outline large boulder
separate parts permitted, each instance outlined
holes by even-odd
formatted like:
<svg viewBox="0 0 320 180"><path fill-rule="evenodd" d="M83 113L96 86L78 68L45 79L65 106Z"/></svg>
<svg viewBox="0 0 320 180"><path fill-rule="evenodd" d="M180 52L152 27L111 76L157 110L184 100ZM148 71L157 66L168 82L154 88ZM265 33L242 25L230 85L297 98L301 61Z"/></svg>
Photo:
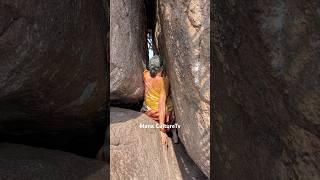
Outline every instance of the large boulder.
<svg viewBox="0 0 320 180"><path fill-rule="evenodd" d="M55 135L62 131L69 132L81 131L87 134L95 131L95 125L94 121L103 116L107 92L107 83L105 76L107 67L105 50L106 22L102 2L98 0L93 1L79 0L63 1L59 2L39 0L21 1L2 0L0 4L0 105L0 133L2 138L6 134L17 135L38 133Z"/></svg>
<svg viewBox="0 0 320 180"><path fill-rule="evenodd" d="M0 179L7 179L14 180L27 179L66 180L77 180L81 179L90 180L105 180L109 179L108 166L107 164L101 161L94 160L78 156L68 153L60 151L43 149L44 148L37 148L14 144L2 143L0 146Z"/></svg>
<svg viewBox="0 0 320 180"><path fill-rule="evenodd" d="M155 127L156 123L144 114L135 111L118 108L111 108L110 119L110 162L111 179L157 179L161 180L168 179L172 180L177 179L206 179L206 177L191 160L181 146L177 145L173 145L170 139L168 141L168 147L160 143L160 133L159 129L153 128L140 128L139 125L151 125Z"/></svg>
<svg viewBox="0 0 320 180"><path fill-rule="evenodd" d="M320 1L316 0L304 1L296 1L274 0L267 1L253 0L237 1L215 1L212 7L213 17L212 26L213 38L214 82L214 136L213 179L237 179L241 180L260 179L320 179L320 137L320 80L319 76L320 68Z"/></svg>
<svg viewBox="0 0 320 180"><path fill-rule="evenodd" d="M192 0L187 2L183 0L158 0L158 15L157 24L155 30L156 41L161 55L165 62L166 70L169 76L172 96L176 115L176 121L182 126L179 130L179 136L187 151L191 157L207 176L209 176L210 166L210 141L210 78L209 43L210 39L209 28L209 12L210 5L209 0Z"/></svg>
<svg viewBox="0 0 320 180"><path fill-rule="evenodd" d="M82 1L58 2L60 3L33 0L29 1L5 1L0 2L1 13L0 30L1 28L0 51L1 67L0 76L0 89L1 121L31 117L35 118L42 115L49 115L55 117L75 116L80 117L84 117L96 112L105 103L106 89L105 73L106 69L104 37L106 33L104 12L101 1L88 2L83 0Z"/></svg>
<svg viewBox="0 0 320 180"><path fill-rule="evenodd" d="M110 76L110 100L114 103L122 103L124 104L135 103L143 100L144 93L143 76L143 62L145 62L147 57L146 40L146 18L144 0L126 0L128 1L111 0L110 3Z"/></svg>

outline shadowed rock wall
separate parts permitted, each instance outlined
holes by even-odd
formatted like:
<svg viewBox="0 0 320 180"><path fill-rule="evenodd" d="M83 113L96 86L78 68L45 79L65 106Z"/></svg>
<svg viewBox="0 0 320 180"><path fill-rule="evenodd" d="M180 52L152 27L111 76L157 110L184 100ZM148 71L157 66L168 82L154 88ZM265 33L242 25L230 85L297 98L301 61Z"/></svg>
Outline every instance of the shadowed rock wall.
<svg viewBox="0 0 320 180"><path fill-rule="evenodd" d="M82 157L72 154L60 151L54 150L49 150L41 148L37 148L14 144L2 143L0 146L0 179L7 179L14 180L27 179L68 180L77 180L81 179L92 180L108 180L109 178L107 171L109 166L103 162Z"/></svg>
<svg viewBox="0 0 320 180"><path fill-rule="evenodd" d="M319 76L320 68L320 2L316 0L304 1L292 1L276 0L266 1L254 0L238 1L214 1L213 8L213 19L212 24L213 35L214 87L214 144L213 173L215 179L320 179L320 162L319 156L320 144L320 80Z"/></svg>
<svg viewBox="0 0 320 180"><path fill-rule="evenodd" d="M106 53L105 49L106 23L102 1L98 0L92 1L79 0L63 1L59 2L39 0L21 1L2 0L0 4L0 126L1 140L5 139L5 135L16 136L36 133L39 140L39 134L49 134L48 136L58 139L60 132L73 136L78 133L94 134L96 130L96 122L103 123L107 91L107 82L105 78L106 68ZM66 138L61 138L62 142ZM47 144L51 139L47 139Z"/></svg>

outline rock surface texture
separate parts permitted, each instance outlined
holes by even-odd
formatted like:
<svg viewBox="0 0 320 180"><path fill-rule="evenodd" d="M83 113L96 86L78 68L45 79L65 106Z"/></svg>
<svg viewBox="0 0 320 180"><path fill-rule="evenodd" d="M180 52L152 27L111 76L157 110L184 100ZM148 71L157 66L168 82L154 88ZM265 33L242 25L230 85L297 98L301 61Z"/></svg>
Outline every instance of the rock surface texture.
<svg viewBox="0 0 320 180"><path fill-rule="evenodd" d="M111 179L119 180L122 179L156 179L163 180L168 179L172 180L177 179L206 179L205 176L191 160L187 158L187 154L183 151L179 145L173 145L169 139L168 148L160 143L160 134L159 129L153 128L139 128L140 124L157 126L155 122L145 115L139 112L118 108L111 108L110 118L111 122L110 129L110 163Z"/></svg>
<svg viewBox="0 0 320 180"><path fill-rule="evenodd" d="M105 57L105 47L103 38L106 33L104 29L105 18L101 2L73 1L61 3L52 3L30 0L32 1L5 1L0 3L2 17L0 26L1 30L0 49L1 68L0 75L0 87L1 119L16 119L37 116L40 114L48 114L54 116L86 116L94 112L104 104L106 94L105 90L106 82L104 79L106 66Z"/></svg>
<svg viewBox="0 0 320 180"><path fill-rule="evenodd" d="M164 63L170 80L171 90L176 116L176 122L182 126L179 130L179 136L187 151L191 157L207 176L209 176L210 164L210 95L210 62L209 58L210 26L209 14L210 8L210 4L209 0L157 0L157 24L155 28L155 34L159 51L165 61Z"/></svg>
<svg viewBox="0 0 320 180"><path fill-rule="evenodd" d="M109 178L107 171L109 167L103 162L99 161L85 158L68 153L60 151L48 150L40 148L28 147L28 146L4 143L0 145L0 179L19 180L23 179L27 179L66 180L77 180L81 179L88 180L108 180Z"/></svg>
<svg viewBox="0 0 320 180"><path fill-rule="evenodd" d="M146 60L146 21L144 0L128 0L124 1L112 0L110 2L110 74L110 100L115 103L135 103L142 100L144 95L143 76L143 64Z"/></svg>
<svg viewBox="0 0 320 180"><path fill-rule="evenodd" d="M213 39L214 83L214 136L213 179L237 179L242 180L267 179L320 179L320 80L319 76L320 68L320 1L316 0L304 1L295 1L273 0L267 1L253 0L237 1L215 1L212 7L213 17L212 25Z"/></svg>
<svg viewBox="0 0 320 180"><path fill-rule="evenodd" d="M94 1L90 2L83 0L78 1L74 0L59 2L11 0L2 0L0 4L0 109L0 133L28 133L34 130L38 132L43 130L54 131L64 129L87 128L92 125L91 119L97 119L96 115L104 108L106 96L106 82L105 78L106 66L106 55L104 38L106 34L104 11L102 5L102 1Z"/></svg>

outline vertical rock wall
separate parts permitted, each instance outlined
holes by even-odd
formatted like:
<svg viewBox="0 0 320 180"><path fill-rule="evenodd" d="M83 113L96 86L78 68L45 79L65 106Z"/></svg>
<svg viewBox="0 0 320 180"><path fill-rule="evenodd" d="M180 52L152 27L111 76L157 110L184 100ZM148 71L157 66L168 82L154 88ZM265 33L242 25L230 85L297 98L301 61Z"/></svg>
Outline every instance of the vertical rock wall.
<svg viewBox="0 0 320 180"><path fill-rule="evenodd" d="M157 0L157 24L155 28L155 34L161 57L164 59L167 73L170 79L171 90L176 116L176 122L182 126L179 130L179 136L188 153L195 162L207 176L209 176L210 130L210 79L209 44L210 40L209 29L209 9L210 5L209 0Z"/></svg>
<svg viewBox="0 0 320 180"><path fill-rule="evenodd" d="M237 0L235 1L214 1L213 8L213 19L212 24L213 36L214 86L214 136L214 159L213 173L215 179L320 179L320 153L320 80L319 76L320 68L320 2L316 0L304 1L296 1L274 0L267 1L257 0L249 0L245 1Z"/></svg>
<svg viewBox="0 0 320 180"><path fill-rule="evenodd" d="M12 121L24 121L29 127L28 120L38 121L38 126L56 128L61 127L61 121L54 120L68 119L69 124L64 124L65 128L71 126L75 119L80 123L82 118L86 121L104 107L106 96L106 55L104 38L106 33L105 17L103 13L102 2L99 0L91 2L82 0L78 1L52 2L32 0L28 1L18 0L3 0L0 4L0 89L0 116L1 130ZM57 123L56 127L51 125Z"/></svg>
<svg viewBox="0 0 320 180"><path fill-rule="evenodd" d="M99 155L103 156L99 159L103 159L105 161L110 162L109 155L109 137L110 119L109 121L110 113L110 82L109 80L107 91L108 96L107 99L109 101L107 105L106 114L105 112L106 118L106 130L104 136L104 142L102 146L102 149L103 153ZM107 25L106 44L106 51L107 57L106 57L108 65L110 64L110 0L103 0L104 7L106 19L107 21ZM108 67L107 71L107 75L106 73L107 79L111 80L110 79L110 70ZM97 156L99 153L98 151L98 153Z"/></svg>
<svg viewBox="0 0 320 180"><path fill-rule="evenodd" d="M96 151L98 138L96 133L100 130L104 133L103 127L107 89L106 71L107 67L105 46L106 26L106 21L101 0L88 1L84 0L57 1L33 0L1 0L0 5L0 141L11 141L54 148L61 147L65 150L76 151ZM89 146L77 148L81 142Z"/></svg>
<svg viewBox="0 0 320 180"><path fill-rule="evenodd" d="M110 87L110 100L116 103L133 103L142 100L144 95L143 76L143 64L146 60L146 13L144 4L144 0L128 0L124 1L112 0L110 2Z"/></svg>

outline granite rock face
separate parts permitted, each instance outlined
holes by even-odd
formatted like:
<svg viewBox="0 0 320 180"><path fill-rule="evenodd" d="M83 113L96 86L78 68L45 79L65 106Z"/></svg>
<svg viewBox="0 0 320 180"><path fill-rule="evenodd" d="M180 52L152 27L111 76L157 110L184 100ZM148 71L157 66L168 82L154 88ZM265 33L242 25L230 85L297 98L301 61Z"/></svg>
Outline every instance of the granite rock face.
<svg viewBox="0 0 320 180"><path fill-rule="evenodd" d="M110 167L111 179L156 179L163 180L168 179L172 180L177 179L206 179L205 175L198 168L188 157L186 153L177 145L173 145L170 139L168 141L168 147L160 143L160 133L159 129L153 128L139 128L140 125L152 126L156 127L156 123L144 114L130 110L118 108L111 108L110 118L111 122L110 127Z"/></svg>
<svg viewBox="0 0 320 180"><path fill-rule="evenodd" d="M90 2L82 0L78 1L73 0L60 2L10 0L2 0L0 4L0 117L0 131L16 132L20 133L25 132L29 128L50 129L54 130L90 126L89 119L97 119L96 115L103 111L106 97L107 82L105 78L106 68L106 54L104 37L106 36L105 17L102 2L97 0Z"/></svg>
<svg viewBox="0 0 320 180"><path fill-rule="evenodd" d="M143 62L145 62L147 57L146 50L146 20L144 0L129 0L125 1L111 0L110 3L110 100L114 103L135 103L142 100L144 95L143 76Z"/></svg>
<svg viewBox="0 0 320 180"><path fill-rule="evenodd" d="M320 179L320 154L320 80L319 76L320 68L320 2L316 0L304 1L292 1L276 0L266 1L254 0L238 1L215 1L212 7L213 17L212 26L213 50L214 102L214 155L213 178L218 179Z"/></svg>
<svg viewBox="0 0 320 180"><path fill-rule="evenodd" d="M106 66L106 19L102 1L76 1L52 2L31 0L27 1L17 0L13 1L5 0L0 2L0 142L7 142L22 143L73 152L81 155L93 157L101 145L105 122L104 114L107 93Z"/></svg>
<svg viewBox="0 0 320 180"><path fill-rule="evenodd" d="M209 58L210 40L210 22L209 18L210 14L210 0L191 0L187 1L181 0L157 0L157 23L155 29L156 43L161 55L165 62L166 71L169 76L172 96L176 115L176 122L182 126L179 130L179 136L188 153L195 162L207 176L209 176L210 166L210 72L210 62Z"/></svg>
<svg viewBox="0 0 320 180"><path fill-rule="evenodd" d="M2 143L0 146L0 179L5 179L16 180L27 179L68 180L77 180L81 179L92 180L108 180L109 178L107 171L109 166L104 162L85 158L61 151L49 150L41 148L37 148L14 144Z"/></svg>

